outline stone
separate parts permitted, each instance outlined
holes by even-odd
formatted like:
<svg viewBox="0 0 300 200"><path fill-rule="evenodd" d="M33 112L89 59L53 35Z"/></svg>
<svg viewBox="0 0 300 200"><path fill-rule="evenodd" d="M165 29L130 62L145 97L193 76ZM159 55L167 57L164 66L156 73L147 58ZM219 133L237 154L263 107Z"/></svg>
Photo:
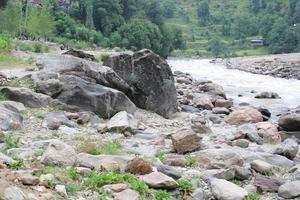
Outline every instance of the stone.
<svg viewBox="0 0 300 200"><path fill-rule="evenodd" d="M68 197L66 189L64 185L56 185L55 187L55 191L60 195L66 198Z"/></svg>
<svg viewBox="0 0 300 200"><path fill-rule="evenodd" d="M275 144L279 144L281 141L281 137L277 129L277 127L269 122L259 122L261 123L257 123L256 126L258 130L258 134L259 134L262 139L263 137L264 143Z"/></svg>
<svg viewBox="0 0 300 200"><path fill-rule="evenodd" d="M98 124L97 128L97 132L101 133L102 134L108 131L108 129L107 124L101 123L102 124Z"/></svg>
<svg viewBox="0 0 300 200"><path fill-rule="evenodd" d="M193 101L193 105L198 108L201 109L208 110L212 110L214 107L213 102L212 104L211 98L207 95L195 93L194 96Z"/></svg>
<svg viewBox="0 0 300 200"><path fill-rule="evenodd" d="M101 165L101 169L102 171L115 172L119 173L121 171L119 162L113 161L105 161L107 162L103 162Z"/></svg>
<svg viewBox="0 0 300 200"><path fill-rule="evenodd" d="M205 170L201 172L201 178L203 178L203 180L210 180L212 177L215 178L229 180L233 180L235 177L235 169L233 168L229 168L227 169L215 169Z"/></svg>
<svg viewBox="0 0 300 200"><path fill-rule="evenodd" d="M39 149L27 148L12 148L8 150L7 149L7 154L12 157L16 159L29 160L34 160L37 156L37 154L42 151L37 150Z"/></svg>
<svg viewBox="0 0 300 200"><path fill-rule="evenodd" d="M217 99L215 103L215 107L223 107L228 109L232 107L233 106L233 102L230 100L221 99Z"/></svg>
<svg viewBox="0 0 300 200"><path fill-rule="evenodd" d="M152 172L152 173L145 175L141 177L142 181L143 181L150 187L156 189L173 189L177 188L178 185L176 181L172 178L159 172Z"/></svg>
<svg viewBox="0 0 300 200"><path fill-rule="evenodd" d="M138 121L134 116L130 114L125 111L121 111L113 116L108 122L107 125L107 127L109 131L123 133L127 131L132 133L136 130L138 129Z"/></svg>
<svg viewBox="0 0 300 200"><path fill-rule="evenodd" d="M300 107L297 108L287 113L282 115L279 120L278 123L281 128L285 131L300 131Z"/></svg>
<svg viewBox="0 0 300 200"><path fill-rule="evenodd" d="M222 86L219 85L214 83L206 83L204 84L199 86L199 90L205 92L215 95L216 95L226 98L225 92Z"/></svg>
<svg viewBox="0 0 300 200"><path fill-rule="evenodd" d="M139 200L140 198L139 194L135 191L130 189L127 189L120 192L116 193L113 194L114 198L114 200Z"/></svg>
<svg viewBox="0 0 300 200"><path fill-rule="evenodd" d="M11 107L9 108L1 103L0 104L0 129L4 131L11 130L11 129L15 130L16 129L20 129L23 125L23 118L17 110Z"/></svg>
<svg viewBox="0 0 300 200"><path fill-rule="evenodd" d="M23 103L26 106L33 108L38 108L45 107L50 104L50 103L52 99L50 96L38 93L36 93L31 90L27 88L6 87L1 87L0 90L0 92L8 96L10 100L11 100Z"/></svg>
<svg viewBox="0 0 300 200"><path fill-rule="evenodd" d="M201 144L200 143L202 138L197 135L192 129L182 129L171 135L172 143L174 148L177 153L186 153L198 150L201 148Z"/></svg>
<svg viewBox="0 0 300 200"><path fill-rule="evenodd" d="M264 141L263 140L258 134L258 131L256 126L252 124L245 124L240 126L239 125L237 132L237 134L247 138L252 142L254 142L260 145L262 145Z"/></svg>
<svg viewBox="0 0 300 200"><path fill-rule="evenodd" d="M30 174L31 173L22 173L19 178L23 185L27 185L31 186L39 184L39 178Z"/></svg>
<svg viewBox="0 0 300 200"><path fill-rule="evenodd" d="M8 200L26 200L26 197L24 193L19 187L12 186L7 188L4 191L4 198Z"/></svg>
<svg viewBox="0 0 300 200"><path fill-rule="evenodd" d="M101 188L106 192L120 192L125 190L128 189L128 185L123 183L120 183L116 184L105 185Z"/></svg>
<svg viewBox="0 0 300 200"><path fill-rule="evenodd" d="M44 119L43 124L44 126L50 128L48 129L54 130L58 130L56 129L51 129L52 128L57 128L56 125L59 125L58 128L59 128L60 125L65 125L65 126L72 127L76 127L76 124L72 121L68 119L66 113L62 111L57 111L59 112L49 112L44 114Z"/></svg>
<svg viewBox="0 0 300 200"><path fill-rule="evenodd" d="M4 163L13 163L14 161L14 159L0 152L0 161L4 161Z"/></svg>
<svg viewBox="0 0 300 200"><path fill-rule="evenodd" d="M23 103L18 102L14 101L1 101L1 104L4 105L7 109L11 110L15 110L15 112L22 112L26 110L26 109Z"/></svg>
<svg viewBox="0 0 300 200"><path fill-rule="evenodd" d="M93 171L89 168L85 167L76 167L76 170L79 174L84 175L88 175Z"/></svg>
<svg viewBox="0 0 300 200"><path fill-rule="evenodd" d="M259 192L278 192L279 187L284 183L282 180L275 178L263 176L257 175L256 177L255 175L254 186L256 186Z"/></svg>
<svg viewBox="0 0 300 200"><path fill-rule="evenodd" d="M47 187L50 187L49 182L50 184L50 182L55 180L55 178L53 174L42 174L39 178L40 185Z"/></svg>
<svg viewBox="0 0 300 200"><path fill-rule="evenodd" d="M149 50L140 50L142 51L136 52L132 55L128 53L124 53L112 54L104 61L104 65L110 67L132 87L133 91L128 95L137 106L144 109L152 111L169 119L177 110L177 95L172 72L170 67L167 62L162 59L151 51Z"/></svg>
<svg viewBox="0 0 300 200"><path fill-rule="evenodd" d="M74 119L75 120L79 118L79 114L77 113L67 112L66 115L69 120L73 120Z"/></svg>
<svg viewBox="0 0 300 200"><path fill-rule="evenodd" d="M242 167L237 166L233 169L235 169L235 178L241 181L248 180L252 175L251 171L249 169Z"/></svg>
<svg viewBox="0 0 300 200"><path fill-rule="evenodd" d="M187 160L184 155L172 154L168 154L165 156L165 160L164 158L163 163L167 165L174 166L185 167L187 163Z"/></svg>
<svg viewBox="0 0 300 200"><path fill-rule="evenodd" d="M225 180L221 179L215 179L215 178L211 180L210 185L213 196L217 199L224 200L244 200L248 193L246 190L240 187L235 184Z"/></svg>
<svg viewBox="0 0 300 200"><path fill-rule="evenodd" d="M230 113L230 112L227 108L221 107L215 107L217 108L213 108L212 111L214 114L220 114L229 115Z"/></svg>
<svg viewBox="0 0 300 200"><path fill-rule="evenodd" d="M264 161L260 160L256 160L252 161L250 165L251 165L251 168L258 172L262 174L267 174L271 173L274 168L273 165L270 164Z"/></svg>
<svg viewBox="0 0 300 200"><path fill-rule="evenodd" d="M278 99L282 98L277 94L279 93L271 92L262 92L258 94L255 96L255 98L260 99Z"/></svg>
<svg viewBox="0 0 300 200"><path fill-rule="evenodd" d="M263 116L263 121L268 121L271 117L272 114L271 113L267 108L263 107L259 107L258 110Z"/></svg>
<svg viewBox="0 0 300 200"><path fill-rule="evenodd" d="M79 113L79 118L77 119L77 123L83 125L88 123L91 119L91 113L87 112L79 112L78 115Z"/></svg>
<svg viewBox="0 0 300 200"><path fill-rule="evenodd" d="M200 116L198 116L191 119L192 126L191 124L191 126L192 130L196 132L197 133L201 134L212 133L212 131L208 125L207 121L204 117Z"/></svg>
<svg viewBox="0 0 300 200"><path fill-rule="evenodd" d="M178 77L177 79L176 77L176 82L180 84L186 84L188 85L192 84L192 80L188 78L184 77Z"/></svg>
<svg viewBox="0 0 300 200"><path fill-rule="evenodd" d="M64 55L70 55L80 58L91 61L97 61L97 60L94 55L86 53L86 52L78 50L72 49L69 50L61 54Z"/></svg>
<svg viewBox="0 0 300 200"><path fill-rule="evenodd" d="M74 76L70 75L64 75L60 76L60 80L64 83L63 87L63 91L57 97L58 100L68 105L76 106L80 110L93 112L104 118L109 118L113 116L117 113L121 111L126 111L129 113L135 113L136 107L123 92L94 83L85 80L79 77Z"/></svg>
<svg viewBox="0 0 300 200"><path fill-rule="evenodd" d="M199 188L195 190L188 199L189 200L204 200L206 199L205 194L202 188Z"/></svg>
<svg viewBox="0 0 300 200"><path fill-rule="evenodd" d="M283 198L288 199L290 199L300 197L300 181L296 181L292 182L286 183L280 186L278 190L278 195Z"/></svg>
<svg viewBox="0 0 300 200"><path fill-rule="evenodd" d="M55 142L51 142L46 150L43 154L41 159L41 163L47 165L55 165L70 166L76 163L76 153L74 149L70 146L60 141L53 141Z"/></svg>
<svg viewBox="0 0 300 200"><path fill-rule="evenodd" d="M50 80L39 81L35 83L35 87L37 87L39 92L43 94L47 95L51 97L56 97L63 89L63 83L61 82L57 79L48 79Z"/></svg>
<svg viewBox="0 0 300 200"><path fill-rule="evenodd" d="M298 142L293 139L290 138L285 140L275 148L275 153L286 157L292 160L297 156L298 150L299 147Z"/></svg>
<svg viewBox="0 0 300 200"><path fill-rule="evenodd" d="M166 165L160 164L156 166L158 172L160 172L175 179L177 179L181 178L184 170L182 168Z"/></svg>
<svg viewBox="0 0 300 200"><path fill-rule="evenodd" d="M132 174L143 175L151 173L153 171L151 166L149 162L146 161L141 158L136 158L128 162L126 167L124 171Z"/></svg>
<svg viewBox="0 0 300 200"><path fill-rule="evenodd" d="M236 109L227 116L225 120L228 123L232 125L239 125L247 123L256 123L261 122L263 121L263 117L261 113L257 110L255 108L244 106L246 107L240 107Z"/></svg>
<svg viewBox="0 0 300 200"><path fill-rule="evenodd" d="M6 142L5 141L5 139L6 137L2 130L0 128L0 143Z"/></svg>
<svg viewBox="0 0 300 200"><path fill-rule="evenodd" d="M249 144L249 141L245 139L239 139L232 142L232 144L233 146L237 146L243 148L248 148Z"/></svg>

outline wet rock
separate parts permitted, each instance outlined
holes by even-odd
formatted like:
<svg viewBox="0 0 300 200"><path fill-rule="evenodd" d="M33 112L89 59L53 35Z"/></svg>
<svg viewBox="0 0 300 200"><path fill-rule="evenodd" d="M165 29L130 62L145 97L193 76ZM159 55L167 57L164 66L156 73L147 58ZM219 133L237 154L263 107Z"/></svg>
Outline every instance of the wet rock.
<svg viewBox="0 0 300 200"><path fill-rule="evenodd" d="M255 160L251 162L251 168L258 172L262 174L267 174L271 173L274 168L272 165L264 161L260 160Z"/></svg>
<svg viewBox="0 0 300 200"><path fill-rule="evenodd" d="M271 113L268 109L263 107L259 107L258 110L263 116L263 121L268 121L271 117Z"/></svg>
<svg viewBox="0 0 300 200"><path fill-rule="evenodd" d="M278 195L283 198L288 199L290 199L300 197L300 181L296 181L292 182L286 183L280 186L278 190Z"/></svg>
<svg viewBox="0 0 300 200"><path fill-rule="evenodd" d="M258 130L258 134L259 134L262 139L263 137L264 143L277 144L281 142L281 137L278 131L276 126L268 122L259 122L261 123L257 123L256 126Z"/></svg>
<svg viewBox="0 0 300 200"><path fill-rule="evenodd" d="M248 194L248 192L242 188L228 181L221 179L212 179L210 183L211 188L213 196L217 199L228 200L243 200Z"/></svg>
<svg viewBox="0 0 300 200"><path fill-rule="evenodd" d="M129 94L132 101L139 107L148 110L152 111L161 115L168 118L172 116L177 110L177 100L176 89L174 84L174 80L172 72L167 62L161 59L160 57L149 50L142 50L137 52L132 55L124 53L109 56L103 64L110 67L134 89L133 93Z"/></svg>
<svg viewBox="0 0 300 200"><path fill-rule="evenodd" d="M276 93L274 92L262 92L260 93L255 96L255 98L260 99L278 99L282 98Z"/></svg>
<svg viewBox="0 0 300 200"><path fill-rule="evenodd" d="M256 177L255 175L254 186L256 186L259 192L278 192L279 187L284 183L282 180L275 178L263 176L257 175Z"/></svg>
<svg viewBox="0 0 300 200"><path fill-rule="evenodd" d="M6 131L12 129L20 129L23 125L23 117L19 114L20 113L16 111L18 110L13 109L9 109L4 105L0 103L0 129L4 131Z"/></svg>
<svg viewBox="0 0 300 200"><path fill-rule="evenodd" d="M205 92L215 95L218 95L222 97L226 98L225 92L222 86L219 85L214 83L206 83L204 84L199 86L199 90Z"/></svg>
<svg viewBox="0 0 300 200"><path fill-rule="evenodd" d="M107 126L108 130L114 132L118 132L123 133L127 131L132 133L136 130L138 129L138 122L136 118L132 115L128 113L125 111L121 111L115 115L108 121Z"/></svg>
<svg viewBox="0 0 300 200"><path fill-rule="evenodd" d="M233 106L233 102L230 100L221 99L217 99L215 103L215 107L222 107L227 108L227 109L232 107Z"/></svg>
<svg viewBox="0 0 300 200"><path fill-rule="evenodd" d="M233 146L237 146L243 148L248 148L249 144L249 141L245 139L239 139L232 142L232 144Z"/></svg>
<svg viewBox="0 0 300 200"><path fill-rule="evenodd" d="M152 188L157 189L173 189L177 188L177 182L172 178L159 172L153 172L147 175L142 176L141 178L146 184Z"/></svg>
<svg viewBox="0 0 300 200"><path fill-rule="evenodd" d="M46 165L58 165L69 166L73 165L76 161L76 153L74 149L70 146L60 141L54 141L56 142L51 142L46 150L43 154L40 162Z"/></svg>
<svg viewBox="0 0 300 200"><path fill-rule="evenodd" d="M182 129L171 135L172 143L174 148L177 153L185 153L195 151L200 149L201 147L201 143L200 145L201 140L201 136L200 138L192 129Z"/></svg>
<svg viewBox="0 0 300 200"><path fill-rule="evenodd" d="M257 110L251 107L240 107L232 112L226 119L225 121L230 124L233 125L239 125L247 123L256 123L261 122L263 121L263 117L261 113Z"/></svg>
<svg viewBox="0 0 300 200"><path fill-rule="evenodd" d="M153 171L151 166L150 163L140 158L135 158L127 163L127 165L125 169L126 172L134 174L143 175L151 173Z"/></svg>
<svg viewBox="0 0 300 200"><path fill-rule="evenodd" d="M295 158L298 152L298 148L299 148L298 142L293 139L286 139L286 140L277 146L275 152L277 154L282 155L292 160Z"/></svg>
<svg viewBox="0 0 300 200"><path fill-rule="evenodd" d="M5 189L4 194L4 198L8 200L25 200L26 198L25 194L24 193L19 187L12 186Z"/></svg>
<svg viewBox="0 0 300 200"><path fill-rule="evenodd" d="M130 189L125 189L127 190L124 190L118 193L114 193L113 196L114 196L114 200L139 200L140 198L139 194L135 191Z"/></svg>
<svg viewBox="0 0 300 200"><path fill-rule="evenodd" d="M288 113L281 116L278 123L281 128L286 131L300 131L300 107L297 108L289 112Z"/></svg>
<svg viewBox="0 0 300 200"><path fill-rule="evenodd" d="M90 111L100 115L101 117L108 118L112 116L121 111L126 111L132 114L136 109L135 105L131 102L125 94L117 90L84 80L76 76L68 75L64 75L59 78L64 83L63 90L57 97L58 100L68 105L72 105L79 108L79 110Z"/></svg>
<svg viewBox="0 0 300 200"><path fill-rule="evenodd" d="M51 102L52 98L46 95L38 93L36 93L31 90L27 88L23 88L7 87L1 87L0 90L0 92L8 96L10 100L11 100L23 103L26 106L33 108L39 108L47 106Z"/></svg>
<svg viewBox="0 0 300 200"><path fill-rule="evenodd" d="M237 167L233 168L235 169L235 178L242 181L247 180L252 176L252 174L250 170L246 168L242 167L235 166Z"/></svg>

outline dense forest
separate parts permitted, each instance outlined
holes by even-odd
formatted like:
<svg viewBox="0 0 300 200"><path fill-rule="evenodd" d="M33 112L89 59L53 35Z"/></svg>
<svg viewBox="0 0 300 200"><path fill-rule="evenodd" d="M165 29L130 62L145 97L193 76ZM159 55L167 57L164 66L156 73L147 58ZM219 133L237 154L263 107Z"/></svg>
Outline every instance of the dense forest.
<svg viewBox="0 0 300 200"><path fill-rule="evenodd" d="M98 46L111 48L118 47L133 50L149 48L165 57L171 54L181 56L231 56L274 53L286 53L300 51L300 1L294 0L210 0L93 0L12 0L1 0L0 25L1 31L8 34L12 37L28 38L37 40L44 39L79 48L91 46ZM250 46L249 41L258 38L264 39L265 47L255 49Z"/></svg>

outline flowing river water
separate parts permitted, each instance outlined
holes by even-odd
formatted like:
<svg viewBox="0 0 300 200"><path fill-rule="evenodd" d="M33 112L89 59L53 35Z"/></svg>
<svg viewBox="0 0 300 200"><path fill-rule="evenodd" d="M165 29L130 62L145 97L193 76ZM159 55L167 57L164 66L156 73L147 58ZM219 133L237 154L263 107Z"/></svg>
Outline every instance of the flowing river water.
<svg viewBox="0 0 300 200"><path fill-rule="evenodd" d="M287 108L294 108L300 105L300 80L276 78L269 76L254 74L237 70L227 69L224 65L218 64L211 64L209 59L171 59L167 61L171 66L173 71L180 71L191 74L196 80L210 80L223 86L226 92L228 98L233 98L235 105L244 102L249 103L254 106L261 106L267 108L272 112L274 119L276 119L276 115L287 111ZM281 99L255 99L254 97L257 93L266 91L278 93ZM251 93L251 91L255 91L255 93Z"/></svg>

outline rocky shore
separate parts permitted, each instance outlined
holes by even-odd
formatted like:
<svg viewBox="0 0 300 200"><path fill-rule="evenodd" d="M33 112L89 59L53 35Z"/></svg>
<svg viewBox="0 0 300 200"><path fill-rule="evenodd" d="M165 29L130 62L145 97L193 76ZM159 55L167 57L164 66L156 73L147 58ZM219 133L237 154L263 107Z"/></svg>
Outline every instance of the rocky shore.
<svg viewBox="0 0 300 200"><path fill-rule="evenodd" d="M36 58L37 68L24 77L7 78L2 74L0 92L0 199L15 200L55 199L102 200L172 200L176 199L193 200L250 200L295 199L300 197L300 155L298 151L300 134L300 107L291 110L281 116L278 122L274 123L269 121L271 113L264 109L246 104L234 105L232 99L228 99L222 86L210 81L196 81L188 74L178 71L172 72L167 62L147 49L136 53L117 53L109 55L103 64L86 60L68 55L41 55ZM263 94L259 98L278 98L276 94Z"/></svg>
<svg viewBox="0 0 300 200"><path fill-rule="evenodd" d="M268 75L270 76L291 79L291 78L295 79L300 80L300 53L293 53L291 54L287 54L271 55L255 57L245 57L233 58L222 60L217 60L216 63L221 63L226 65L230 69L236 69L256 74Z"/></svg>

